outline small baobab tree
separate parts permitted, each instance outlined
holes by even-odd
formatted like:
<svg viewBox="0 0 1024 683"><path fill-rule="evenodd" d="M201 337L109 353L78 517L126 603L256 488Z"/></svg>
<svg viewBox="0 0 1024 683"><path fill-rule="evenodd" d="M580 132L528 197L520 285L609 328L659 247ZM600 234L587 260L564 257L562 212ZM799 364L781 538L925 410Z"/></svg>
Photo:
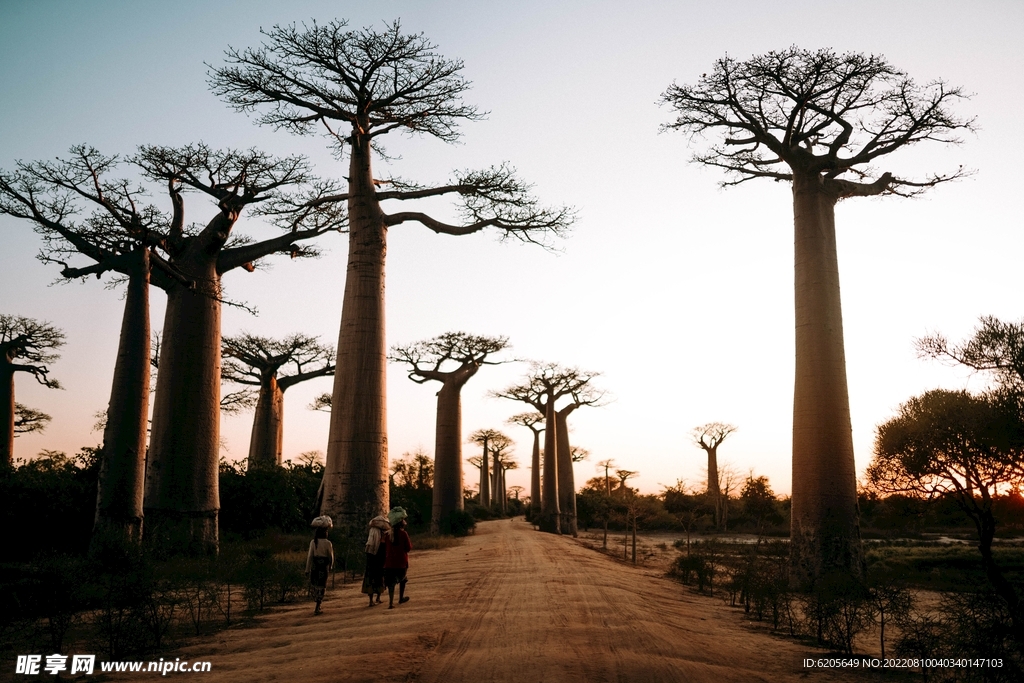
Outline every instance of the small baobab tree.
<svg viewBox="0 0 1024 683"><path fill-rule="evenodd" d="M726 55L692 85L671 85L661 97L676 117L663 128L688 133L693 140L709 133L722 136L721 141L694 156L694 162L722 169L729 175L723 185L730 186L761 178L790 183L793 197L795 240L795 365L791 545L791 580L798 586L812 585L822 574L834 572L861 577L863 570L836 247L835 204L851 197L887 195L910 196L963 176L964 168L914 181L873 167L896 151L924 142L957 144L959 132L972 130L973 120L956 117L950 106L966 97L962 90L937 80L921 86L880 56L793 47L738 61Z"/></svg>
<svg viewBox="0 0 1024 683"><path fill-rule="evenodd" d="M496 503L496 507L500 513L504 514L507 509L507 491L505 477L505 472L510 469L518 469L518 462L514 460L510 451L514 443L511 439L505 440L492 440L491 454L493 466L492 503Z"/></svg>
<svg viewBox="0 0 1024 683"><path fill-rule="evenodd" d="M508 347L508 339L504 337L488 337L468 334L464 332L447 332L432 339L405 346L393 346L389 359L409 365L408 377L413 381L421 384L430 381L441 382L441 387L437 394L437 405L435 439L435 471L431 520L431 532L437 534L441 528L447 528L446 520L454 511L463 509L461 390L483 365L497 364L490 357Z"/></svg>
<svg viewBox="0 0 1024 683"><path fill-rule="evenodd" d="M480 468L479 503L482 507L488 508L492 505L491 474L492 467L491 456L493 449L506 447L512 443L511 439L501 432L493 429L478 429L469 436L468 442L476 444L482 448L482 455L470 460L472 463Z"/></svg>
<svg viewBox="0 0 1024 683"><path fill-rule="evenodd" d="M238 111L261 112L257 122L305 135L322 126L338 159L348 154L347 187L334 193L329 200L348 204L349 250L324 486L322 511L359 530L368 518L387 509L387 436L385 390L386 358L384 288L386 244L390 228L415 222L436 233L460 237L490 228L504 237L535 243L565 231L574 218L570 208L543 208L509 166L503 164L484 170L458 172L449 182L427 187L374 175L372 153L381 151L382 137L390 133L425 135L449 143L459 139L459 123L480 119L479 111L461 100L470 85L462 76L463 62L444 58L424 36L404 33L397 21L381 29L350 30L345 21L336 20L323 24L276 26L264 32L262 47L227 51L227 64L211 70L212 89ZM385 202L406 202L453 195L461 200L461 223L449 224L418 210L385 211Z"/></svg>
<svg viewBox="0 0 1024 683"><path fill-rule="evenodd" d="M525 402L545 416L545 436L543 466L541 511L537 523L540 530L554 533L573 532L574 523L567 528L562 529L560 505L561 478L565 477L567 486L573 486L570 451L565 440L564 458L568 463L568 474L563 474L564 466L560 466L558 455L558 413L556 402L566 396L572 397L570 404L578 401L577 397L589 397L588 384L599 373L564 367L554 363L531 362L530 368L524 381L496 392L492 392L492 396ZM575 519L575 491L571 489L571 516Z"/></svg>
<svg viewBox="0 0 1024 683"><path fill-rule="evenodd" d="M524 412L508 418L507 423L527 427L533 435L533 445L531 455L530 518L540 513L541 505L541 478L540 435L543 430L544 415L539 412Z"/></svg>
<svg viewBox="0 0 1024 683"><path fill-rule="evenodd" d="M222 338L222 354L225 359L222 368L222 379L227 382L259 388L248 456L248 469L282 465L283 423L284 417L283 404L285 391L294 385L320 377L332 376L334 369L335 350L331 347L323 344L316 338L301 334L296 334L281 340L247 334Z"/></svg>
<svg viewBox="0 0 1024 683"><path fill-rule="evenodd" d="M5 421L5 433L0 445L0 464L13 465L14 436L17 406L15 401L14 380L16 373L22 372L32 375L38 383L49 388L60 388L59 382L49 376L49 364L54 362L60 357L56 352L64 343L64 333L49 323L11 314L0 314L0 410Z"/></svg>
<svg viewBox="0 0 1024 683"><path fill-rule="evenodd" d="M514 495L516 501L520 501L520 494L526 489L522 486L518 485L514 485L509 487L508 486L508 491Z"/></svg>
<svg viewBox="0 0 1024 683"><path fill-rule="evenodd" d="M718 465L717 452L719 445L738 428L730 424L718 422L712 422L693 428L690 433L693 443L705 451L707 455L707 486L706 493L713 506L716 529L721 531L723 526L724 514L721 486L721 479Z"/></svg>

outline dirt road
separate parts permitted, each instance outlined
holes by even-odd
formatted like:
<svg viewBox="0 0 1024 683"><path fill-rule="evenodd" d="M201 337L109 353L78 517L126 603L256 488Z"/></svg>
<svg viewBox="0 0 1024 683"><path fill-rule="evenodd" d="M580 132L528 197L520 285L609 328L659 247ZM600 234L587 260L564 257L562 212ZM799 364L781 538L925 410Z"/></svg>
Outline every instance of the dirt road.
<svg viewBox="0 0 1024 683"><path fill-rule="evenodd" d="M522 520L485 522L460 547L411 554L409 602L389 611L386 604L368 608L356 585L329 591L324 614L314 618L310 602L277 609L250 628L230 630L178 653L184 658L212 661L213 672L201 676L203 681L285 681L303 683L335 681L415 681L424 683L537 682L775 681L808 680L794 666L807 648L744 623L741 614L645 570L622 565L569 539L536 532ZM843 676L814 672L813 680L845 680Z"/></svg>

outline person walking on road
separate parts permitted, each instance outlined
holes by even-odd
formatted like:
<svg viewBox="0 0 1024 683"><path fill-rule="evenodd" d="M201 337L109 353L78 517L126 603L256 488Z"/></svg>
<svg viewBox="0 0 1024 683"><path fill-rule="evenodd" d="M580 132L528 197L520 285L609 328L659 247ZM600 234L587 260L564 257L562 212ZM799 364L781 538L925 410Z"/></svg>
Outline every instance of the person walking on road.
<svg viewBox="0 0 1024 683"><path fill-rule="evenodd" d="M409 562L409 552L412 548L411 539L406 531L405 512L403 508L395 508L388 516L391 526L391 531L384 536L385 550L384 577L389 595L389 609L394 609L394 591L396 584L399 588L399 605L409 601L409 597L405 596L405 592Z"/></svg>
<svg viewBox="0 0 1024 683"><path fill-rule="evenodd" d="M381 596L384 589L384 565L387 545L383 542L384 536L392 529L385 515L380 515L371 520L369 524L368 537L365 548L366 558L366 568L364 575L361 592L368 595L370 608L374 606L374 596L376 596L376 604L381 604Z"/></svg>
<svg viewBox="0 0 1024 683"><path fill-rule="evenodd" d="M312 524L315 530L314 537L309 547L305 572L310 581L309 595L316 603L314 614L318 615L322 613L321 604L324 599L328 575L333 567L334 561L333 545L327 538L329 529L334 525L329 516L316 517Z"/></svg>

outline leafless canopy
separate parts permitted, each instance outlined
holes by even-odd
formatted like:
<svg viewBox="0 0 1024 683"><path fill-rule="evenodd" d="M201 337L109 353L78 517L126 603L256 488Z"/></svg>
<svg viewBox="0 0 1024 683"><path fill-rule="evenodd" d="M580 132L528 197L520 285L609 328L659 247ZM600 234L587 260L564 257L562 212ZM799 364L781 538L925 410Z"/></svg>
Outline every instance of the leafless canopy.
<svg viewBox="0 0 1024 683"><path fill-rule="evenodd" d="M974 337L952 346L942 334L936 334L916 340L915 345L919 357L939 359L966 366L976 371L991 372L1001 388L1024 390L1024 320L1017 322L1003 322L993 316L982 316L974 333Z"/></svg>
<svg viewBox="0 0 1024 683"><path fill-rule="evenodd" d="M309 134L322 124L339 157L356 136L370 140L375 150L382 153L378 138L393 131L428 135L450 143L459 138L459 123L483 118L476 108L461 101L470 84L462 77L463 62L443 58L422 34L404 34L398 21L381 29L350 30L345 21L337 20L324 24L276 26L263 32L265 40L261 48L228 49L225 67L210 67L211 89L240 112L259 112L257 122L300 134ZM439 233L462 235L493 227L506 236L537 243L546 235L563 233L575 217L571 208L544 208L529 194L530 186L517 178L513 169L504 164L484 170L458 172L445 184L428 188L396 179L377 180L377 200L409 200L452 194L461 197L462 224L451 225L418 211L403 211L384 216L387 226L416 221ZM346 201L350 195L340 190L309 198L312 204Z"/></svg>
<svg viewBox="0 0 1024 683"><path fill-rule="evenodd" d="M50 324L25 317L6 314L0 314L0 362L6 363L13 372L26 372L34 376L38 383L50 388L60 388L59 382L49 377L48 364L57 360L60 356L54 351L64 345L65 334Z"/></svg>
<svg viewBox="0 0 1024 683"><path fill-rule="evenodd" d="M509 424L514 424L527 427L533 431L538 432L543 431L544 414L537 412L526 412L514 415L510 417L505 421Z"/></svg>
<svg viewBox="0 0 1024 683"><path fill-rule="evenodd" d="M879 175L869 164L898 149L926 141L954 144L960 143L959 132L973 130L974 119L959 118L949 106L968 97L962 89L937 80L920 86L880 56L854 53L838 54L828 49L809 51L794 46L739 62L728 56L717 60L711 73L702 74L696 85L671 85L661 97L674 111L676 119L662 127L696 136L712 133L725 135L725 140L694 156L696 162L726 170L730 176L722 185L735 185L757 177L791 181L796 173L819 175L837 198L885 193L912 196L934 185L964 176L964 169L916 180L899 178L887 172Z"/></svg>
<svg viewBox="0 0 1024 683"><path fill-rule="evenodd" d="M15 403L15 410L14 431L15 435L27 433L38 432L44 431L49 422L53 419L51 416L38 410L26 406L20 403Z"/></svg>
<svg viewBox="0 0 1024 683"><path fill-rule="evenodd" d="M397 345L392 347L389 360L406 363L411 367L408 375L411 380L421 384L431 380L444 381L447 376L460 369L467 368L475 368L487 364L498 364L502 361L487 361L488 357L508 347L508 337L490 337L473 335L462 332L448 332L431 339L404 346Z"/></svg>
<svg viewBox="0 0 1024 683"><path fill-rule="evenodd" d="M577 446L570 446L570 457L573 463L580 462L589 459L590 453L588 449Z"/></svg>
<svg viewBox="0 0 1024 683"><path fill-rule="evenodd" d="M222 350L225 358L222 368L222 376L225 381L246 385L260 386L265 377L271 375L276 376L278 386L283 390L298 383L318 377L333 375L335 355L333 346L321 344L317 338L301 334L296 334L281 340L258 336L245 333L234 337L223 337ZM287 365L290 369L290 374L280 374Z"/></svg>
<svg viewBox="0 0 1024 683"><path fill-rule="evenodd" d="M597 372L582 370L575 367L564 367L555 363L543 363L534 361L530 363L530 369L525 380L518 384L512 385L500 391L490 392L493 397L511 399L527 403L539 411L544 411L548 399L556 400L569 395L577 405L599 405L605 393L590 386L590 382L601 374Z"/></svg>
<svg viewBox="0 0 1024 683"><path fill-rule="evenodd" d="M694 428L690 433L694 443L696 445L707 451L716 449L725 438L737 430L736 426L730 424L718 422L713 422Z"/></svg>

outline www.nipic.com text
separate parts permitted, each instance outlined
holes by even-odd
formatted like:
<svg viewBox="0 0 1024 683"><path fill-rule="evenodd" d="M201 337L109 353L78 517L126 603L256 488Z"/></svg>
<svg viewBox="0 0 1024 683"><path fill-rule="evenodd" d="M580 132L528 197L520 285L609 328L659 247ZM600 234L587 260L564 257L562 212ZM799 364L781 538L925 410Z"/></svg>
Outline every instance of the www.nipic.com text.
<svg viewBox="0 0 1024 683"><path fill-rule="evenodd" d="M89 675L94 673L97 664L95 655L74 655L70 656L56 654L47 656L39 655L17 655L15 674L31 675L48 674L53 675L64 672ZM211 672L211 663L182 661L178 658L173 661L161 659L157 661L102 661L98 663L99 671L104 673L133 672L157 673L165 676L169 673Z"/></svg>

